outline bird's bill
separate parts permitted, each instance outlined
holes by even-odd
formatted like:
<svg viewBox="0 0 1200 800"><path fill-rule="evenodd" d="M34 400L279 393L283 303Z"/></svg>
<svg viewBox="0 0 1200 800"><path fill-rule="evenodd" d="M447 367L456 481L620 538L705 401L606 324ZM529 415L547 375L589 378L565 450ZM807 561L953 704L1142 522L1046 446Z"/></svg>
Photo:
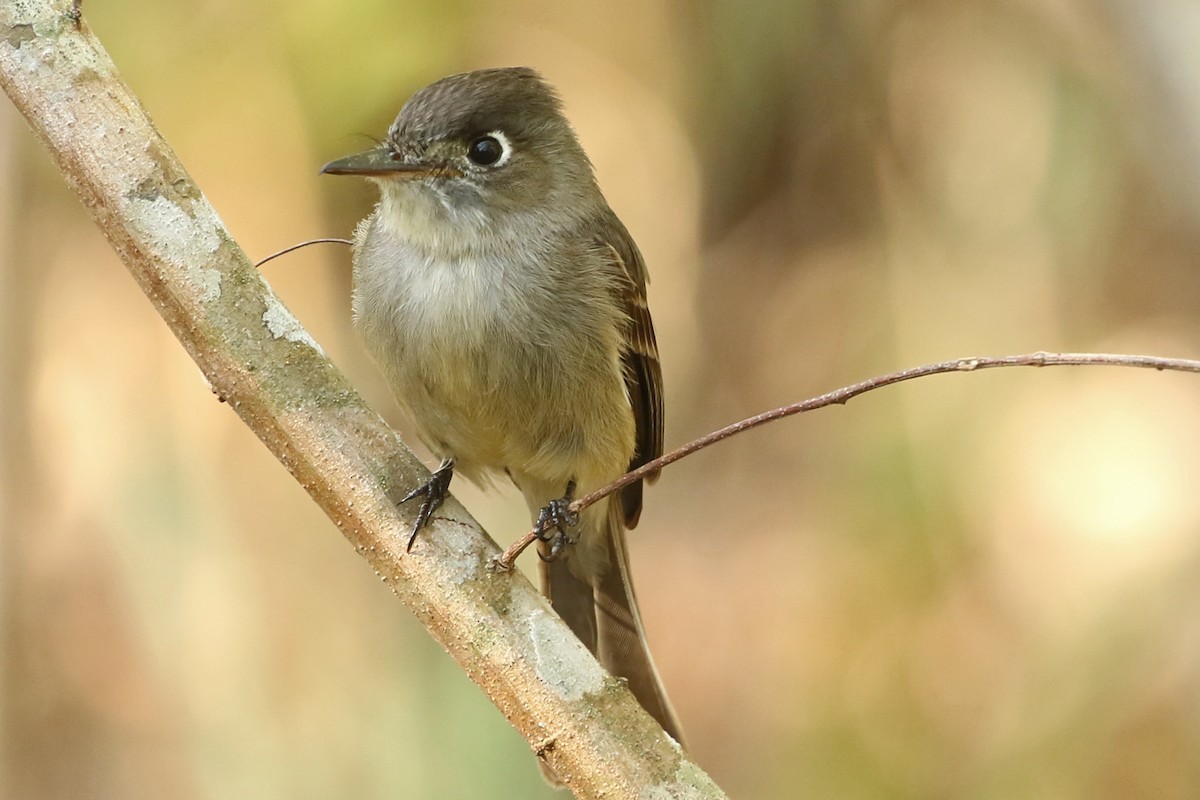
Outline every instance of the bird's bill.
<svg viewBox="0 0 1200 800"><path fill-rule="evenodd" d="M455 171L439 164L415 163L398 160L395 152L387 145L330 162L321 169L321 174L344 175L355 175L373 177L393 176L405 180L417 180L437 176L450 176Z"/></svg>

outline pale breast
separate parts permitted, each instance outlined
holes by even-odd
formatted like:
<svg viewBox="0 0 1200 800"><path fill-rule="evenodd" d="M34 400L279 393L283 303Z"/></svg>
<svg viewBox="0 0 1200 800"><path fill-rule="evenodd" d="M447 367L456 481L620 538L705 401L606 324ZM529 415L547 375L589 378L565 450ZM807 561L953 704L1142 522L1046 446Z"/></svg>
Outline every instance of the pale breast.
<svg viewBox="0 0 1200 800"><path fill-rule="evenodd" d="M466 472L510 469L554 475L571 474L575 463L598 458L606 471L622 471L633 450L633 420L620 371L620 319L613 303L604 303L607 290L589 286L591 301L579 294L577 285L561 286L568 276L565 270L540 270L531 277L528 265L499 252L490 257L433 258L401 241L380 225L360 231L355 260L354 306L356 327L428 445L440 455L457 457Z"/></svg>

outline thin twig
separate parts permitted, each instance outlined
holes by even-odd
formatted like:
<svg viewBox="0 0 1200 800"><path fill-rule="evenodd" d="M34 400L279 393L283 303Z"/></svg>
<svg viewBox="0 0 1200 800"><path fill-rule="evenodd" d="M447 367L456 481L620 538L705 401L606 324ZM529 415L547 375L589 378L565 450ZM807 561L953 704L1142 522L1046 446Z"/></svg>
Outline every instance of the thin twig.
<svg viewBox="0 0 1200 800"><path fill-rule="evenodd" d="M1200 373L1200 361L1136 355L1087 353L1055 353L1038 352L1024 355L964 358L916 367L872 378L802 401L768 411L732 424L688 443L631 471L620 478L574 501L570 506L570 511L577 513L607 496L644 477L711 445L743 432L779 419L833 405L841 405L862 394L883 387L930 375L1007 367L1077 366L1114 366ZM505 550L494 565L497 570L510 571L520 553L540 537L541 531L535 527Z"/></svg>
<svg viewBox="0 0 1200 800"><path fill-rule="evenodd" d="M348 239L340 238L319 238L301 242L278 251L262 259L254 264L255 268L260 268L266 263L276 258L312 244L329 243L336 243L348 245L353 245L353 241Z"/></svg>

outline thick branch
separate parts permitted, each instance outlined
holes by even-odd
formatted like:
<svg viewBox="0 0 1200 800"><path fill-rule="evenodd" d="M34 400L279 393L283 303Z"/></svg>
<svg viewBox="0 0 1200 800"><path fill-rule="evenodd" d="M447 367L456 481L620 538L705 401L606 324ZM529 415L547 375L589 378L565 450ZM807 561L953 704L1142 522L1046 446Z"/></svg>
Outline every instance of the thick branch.
<svg viewBox="0 0 1200 800"><path fill-rule="evenodd" d="M457 504L450 501L410 556L403 555L404 533L410 524L393 500L427 474L377 414L371 412L255 271L125 85L99 42L82 25L70 0L26 0L0 5L0 83L49 150L103 232L212 385L308 491L359 551L578 797L722 797L718 788L679 751L618 681L608 676L524 578L486 569L498 549Z"/></svg>

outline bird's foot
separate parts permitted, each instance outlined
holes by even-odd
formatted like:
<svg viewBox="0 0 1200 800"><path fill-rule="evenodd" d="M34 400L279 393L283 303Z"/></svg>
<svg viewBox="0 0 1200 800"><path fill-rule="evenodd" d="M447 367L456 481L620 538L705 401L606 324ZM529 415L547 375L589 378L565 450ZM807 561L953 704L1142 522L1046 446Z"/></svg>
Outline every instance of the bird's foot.
<svg viewBox="0 0 1200 800"><path fill-rule="evenodd" d="M550 545L548 553L543 554L539 549L539 556L544 561L552 561L559 557L567 545L574 544L576 540L570 537L570 530L579 525L579 512L571 510L576 484L572 479L567 486L565 495L552 501L540 511L535 528L538 538Z"/></svg>
<svg viewBox="0 0 1200 800"><path fill-rule="evenodd" d="M410 552L418 534L445 500L453 476L454 464L454 459L445 459L431 475L429 480L412 491L400 500L398 504L403 504L419 496L424 498L418 511L416 519L405 552Z"/></svg>

